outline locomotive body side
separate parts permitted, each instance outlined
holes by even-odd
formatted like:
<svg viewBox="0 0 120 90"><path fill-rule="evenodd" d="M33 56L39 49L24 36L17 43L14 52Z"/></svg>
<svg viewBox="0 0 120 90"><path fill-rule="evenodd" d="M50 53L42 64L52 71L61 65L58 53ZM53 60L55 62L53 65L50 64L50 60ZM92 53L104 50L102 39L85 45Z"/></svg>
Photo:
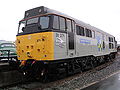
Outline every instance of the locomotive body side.
<svg viewBox="0 0 120 90"><path fill-rule="evenodd" d="M98 56L109 55L109 54L117 52L116 50L115 43L115 39L113 42L109 42L109 37L115 38L113 36L106 33L100 32L100 31L98 32L94 30L93 32L92 30L92 37L81 36L76 34L76 31L74 34L74 49L70 50L72 49L69 49L69 40L71 39L67 39L70 37L68 37L69 33L66 33L54 32L54 58L55 60L59 60L60 58L60 60L70 58L74 58L88 56L92 56L96 57ZM113 45L112 47L114 48L110 48L110 45L108 44L112 43Z"/></svg>

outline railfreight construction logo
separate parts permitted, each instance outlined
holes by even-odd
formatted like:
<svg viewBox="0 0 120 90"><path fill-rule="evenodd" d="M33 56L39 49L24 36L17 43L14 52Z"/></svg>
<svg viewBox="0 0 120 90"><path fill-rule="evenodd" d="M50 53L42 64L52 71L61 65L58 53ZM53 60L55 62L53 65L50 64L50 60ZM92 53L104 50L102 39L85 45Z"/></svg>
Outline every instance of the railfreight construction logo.
<svg viewBox="0 0 120 90"><path fill-rule="evenodd" d="M65 35L64 34L56 33L56 39L55 43L56 41L56 46L60 46L58 47L63 48L65 47L65 43L66 43L64 39L65 39Z"/></svg>

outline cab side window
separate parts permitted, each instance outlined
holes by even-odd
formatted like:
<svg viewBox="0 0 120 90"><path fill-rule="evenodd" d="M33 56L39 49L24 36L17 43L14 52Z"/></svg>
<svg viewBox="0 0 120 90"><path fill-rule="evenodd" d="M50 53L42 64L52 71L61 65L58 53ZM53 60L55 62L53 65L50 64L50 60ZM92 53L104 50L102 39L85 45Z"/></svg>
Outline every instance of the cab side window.
<svg viewBox="0 0 120 90"><path fill-rule="evenodd" d="M65 31L69 32L73 32L74 34L75 28L75 22L73 20L65 18L61 16L53 15L53 29Z"/></svg>
<svg viewBox="0 0 120 90"><path fill-rule="evenodd" d="M54 16L53 23L53 29L59 29L59 17L58 16Z"/></svg>
<svg viewBox="0 0 120 90"><path fill-rule="evenodd" d="M54 16L53 23L53 29L61 30L65 31L66 26L65 25L65 18L58 16Z"/></svg>
<svg viewBox="0 0 120 90"><path fill-rule="evenodd" d="M64 30L65 32L65 18L61 17L59 17L60 26L60 30Z"/></svg>

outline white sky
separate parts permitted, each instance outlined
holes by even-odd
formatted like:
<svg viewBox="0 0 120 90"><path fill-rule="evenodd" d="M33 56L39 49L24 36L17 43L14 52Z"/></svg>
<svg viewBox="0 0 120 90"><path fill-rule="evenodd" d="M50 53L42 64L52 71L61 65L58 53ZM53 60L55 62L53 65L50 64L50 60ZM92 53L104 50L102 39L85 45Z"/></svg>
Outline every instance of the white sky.
<svg viewBox="0 0 120 90"><path fill-rule="evenodd" d="M16 36L18 27L18 23L24 16L24 11L26 11L26 10L40 6L45 6L52 9L62 12L77 19L96 27L101 29L115 36L118 42L119 41L120 41L120 4L120 0L1 0L0 3L0 40L12 40L12 41L16 39Z"/></svg>

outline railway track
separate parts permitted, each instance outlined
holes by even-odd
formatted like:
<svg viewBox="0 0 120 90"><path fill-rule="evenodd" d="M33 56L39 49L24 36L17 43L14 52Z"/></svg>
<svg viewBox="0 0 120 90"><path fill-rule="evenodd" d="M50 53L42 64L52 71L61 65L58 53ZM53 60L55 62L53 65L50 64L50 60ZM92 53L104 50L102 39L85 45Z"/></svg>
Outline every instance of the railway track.
<svg viewBox="0 0 120 90"><path fill-rule="evenodd" d="M112 67L120 67L120 63L119 58L120 60L120 55L118 55L115 60L111 61L113 62L108 62L107 64L103 64L91 70L86 71L81 73L78 73L74 75L67 77L66 77L62 79L47 83L41 83L38 81L29 81L24 78L25 77L20 77L22 78L18 81L12 83L8 85L9 84L2 86L4 87L0 87L5 90L7 89L8 90L14 89L15 90L19 89L23 90L30 89L34 89L38 90L39 88L39 90L46 89L44 90L51 89L60 89L67 88L70 84L70 86L78 82L79 82L81 86L79 86L79 89L82 89L92 84L95 84L93 83L100 81L98 80L103 80L101 79L106 77L102 77L100 79L96 80L94 80L94 78L98 76L97 75L98 75L99 78L101 76L99 75L103 76L105 75L102 75L102 71L106 71L105 70L110 68L115 69ZM93 79L92 79L90 79L94 81L90 82L87 81L91 81L87 79L89 78L87 77L94 77ZM118 70L113 70L113 72L114 72ZM112 71L109 71L109 75L110 73ZM99 74L95 75L97 74L95 73L99 73ZM73 88L75 89L75 85ZM78 79L82 78L81 79L81 80ZM81 83L84 82L84 84ZM119 69L120 71L120 68L118 68ZM108 78L108 75L107 76Z"/></svg>

